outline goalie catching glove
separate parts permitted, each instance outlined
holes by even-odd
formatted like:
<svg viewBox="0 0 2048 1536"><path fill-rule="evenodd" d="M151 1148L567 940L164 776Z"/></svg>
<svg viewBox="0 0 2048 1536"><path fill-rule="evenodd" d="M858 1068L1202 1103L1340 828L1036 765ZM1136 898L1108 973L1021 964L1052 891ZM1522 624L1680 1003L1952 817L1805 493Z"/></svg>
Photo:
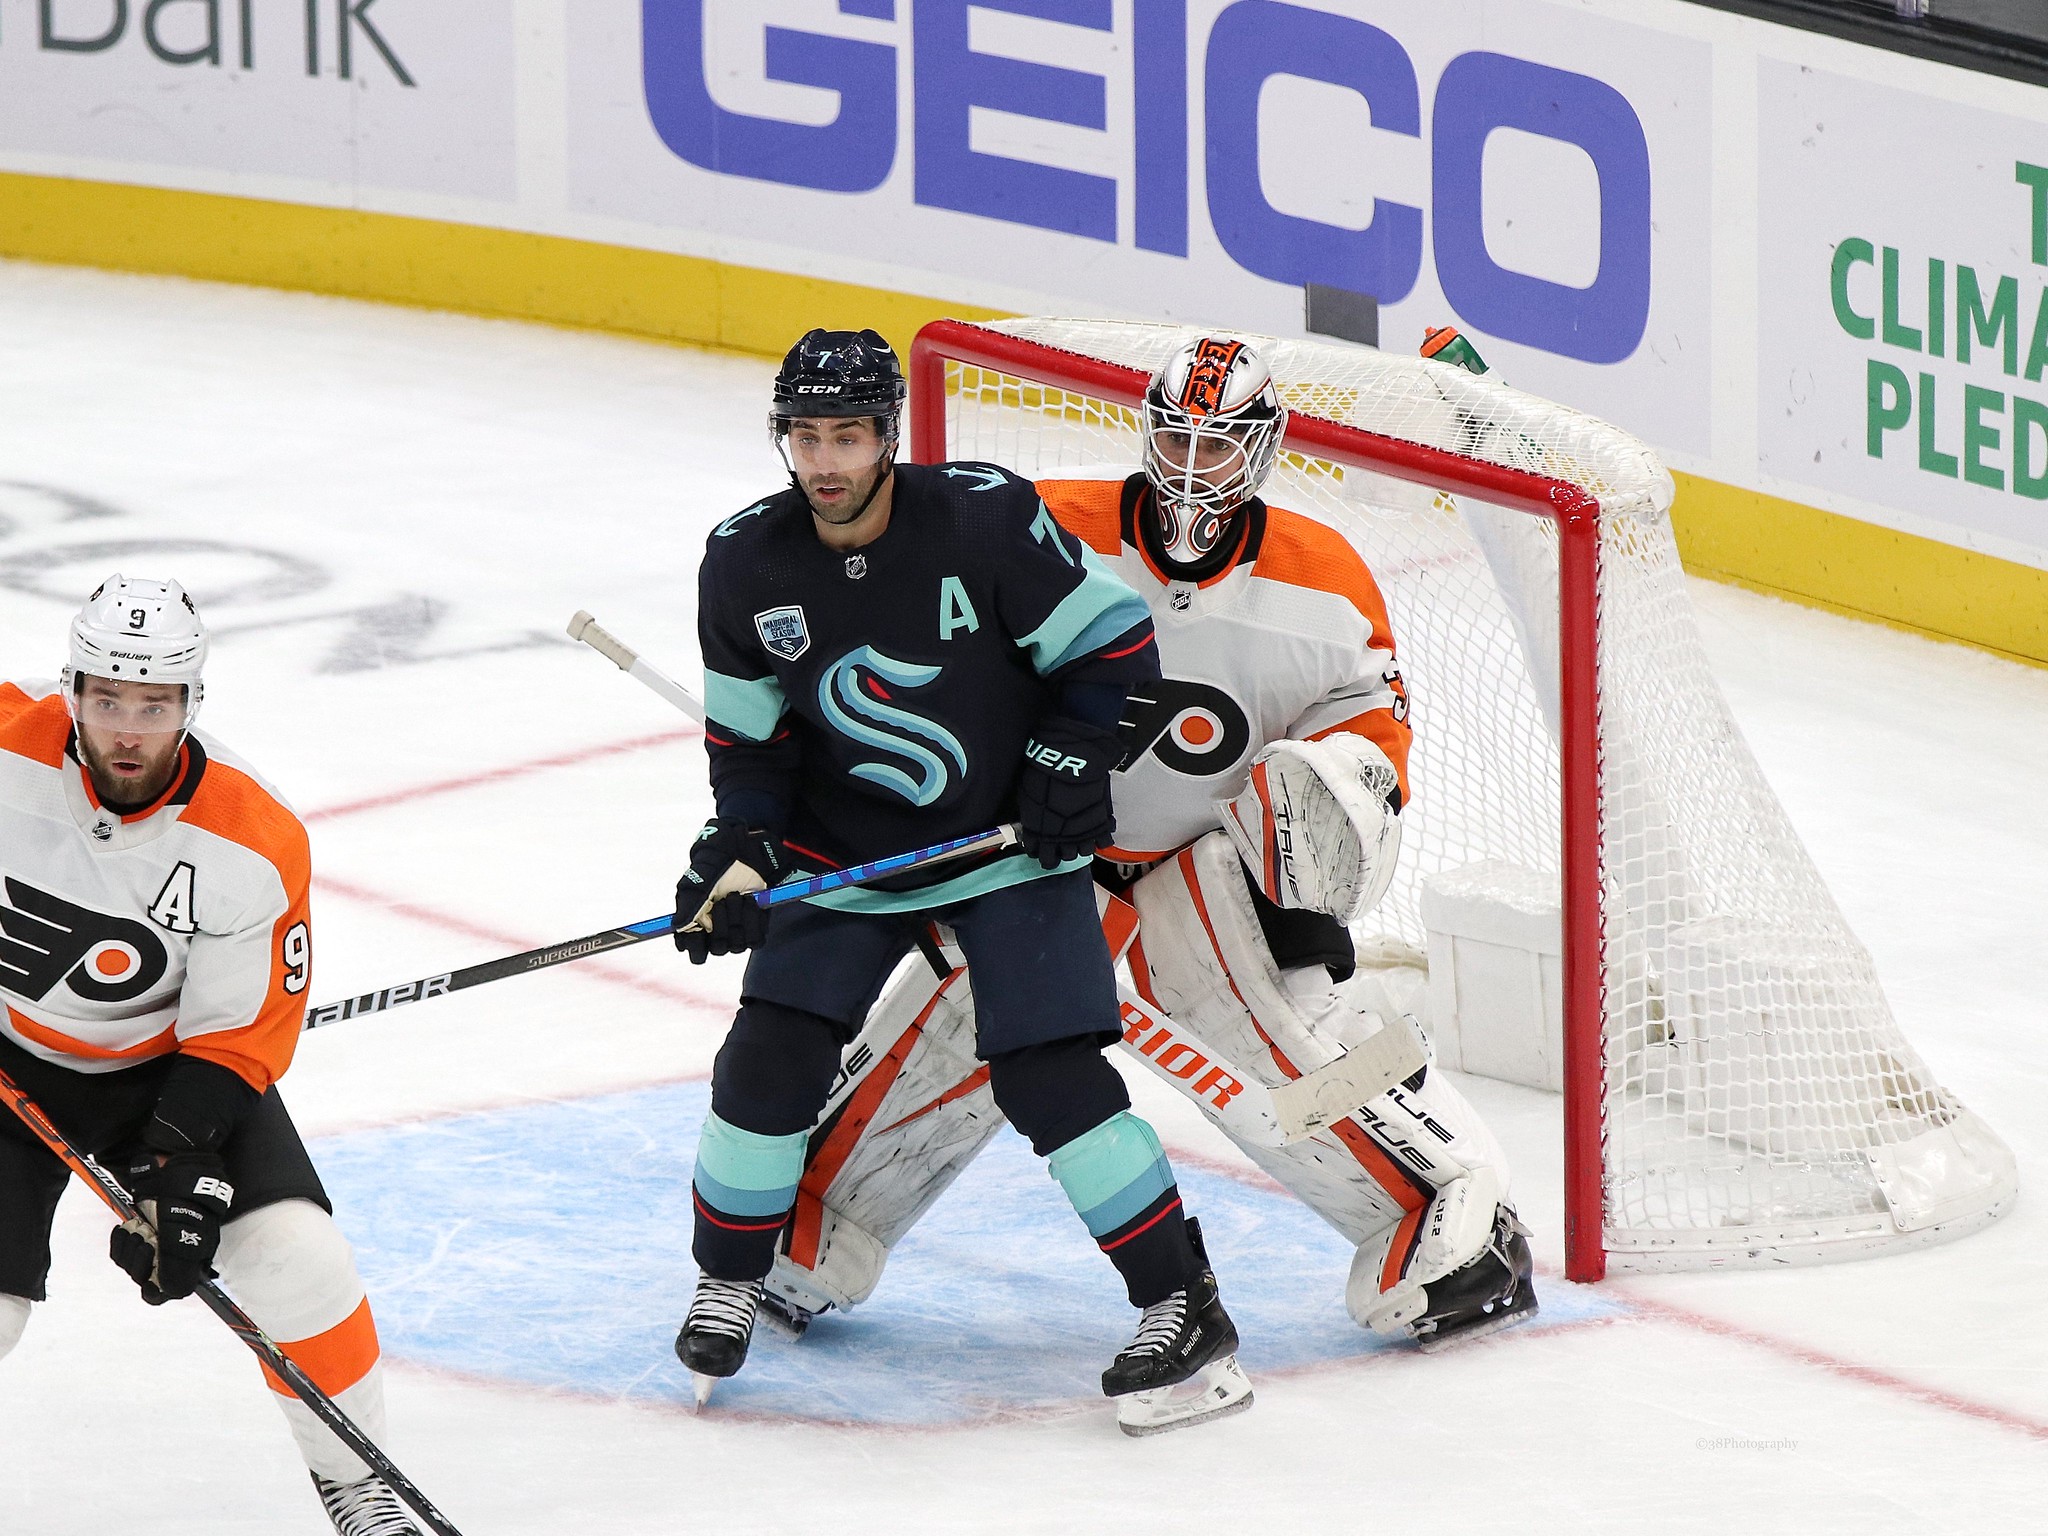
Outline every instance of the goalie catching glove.
<svg viewBox="0 0 2048 1536"><path fill-rule="evenodd" d="M1233 799L1216 802L1224 829L1265 896L1282 908L1320 910L1349 925L1378 903L1392 878L1400 844L1400 778L1390 758L1371 740L1348 733L1308 742L1282 739L1263 748L1255 757L1245 788Z"/></svg>
<svg viewBox="0 0 2048 1536"><path fill-rule="evenodd" d="M1018 819L1021 848L1044 868L1051 869L1075 857L1091 855L1112 839L1115 825L1111 797L1111 775L1124 759L1125 747L1117 733L1068 717L1052 716L1042 720L1025 746L1025 764L1018 782Z"/></svg>
<svg viewBox="0 0 2048 1536"><path fill-rule="evenodd" d="M687 954L693 964L703 964L708 955L733 953L757 947L766 935L768 913L752 896L784 874L780 843L772 834L733 817L715 817L706 823L691 848L690 865L677 884L673 938L678 951Z"/></svg>

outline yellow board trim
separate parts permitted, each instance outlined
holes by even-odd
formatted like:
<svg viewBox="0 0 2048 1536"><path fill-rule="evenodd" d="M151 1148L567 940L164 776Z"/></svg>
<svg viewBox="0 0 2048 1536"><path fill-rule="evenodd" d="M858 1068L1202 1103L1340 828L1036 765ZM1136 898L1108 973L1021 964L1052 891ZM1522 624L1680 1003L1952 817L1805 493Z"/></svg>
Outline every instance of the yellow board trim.
<svg viewBox="0 0 2048 1536"><path fill-rule="evenodd" d="M2048 571L1686 474L1679 474L1673 521L1683 564L1693 574L1848 615L1969 645L2036 665L2048 665Z"/></svg>
<svg viewBox="0 0 2048 1536"><path fill-rule="evenodd" d="M715 260L437 220L111 183L0 173L0 256L251 284L589 328L778 357L810 326L878 329L902 348L927 320L995 318L998 312L926 297L721 263Z"/></svg>
<svg viewBox="0 0 2048 1536"><path fill-rule="evenodd" d="M446 221L85 180L0 173L0 256L250 284L585 328L776 357L808 326L878 329L902 347L929 319L998 319L1003 312L920 296L666 253ZM1695 574L1852 616L1964 643L2038 665L2048 665L2048 572L1682 473L1674 522L1685 567Z"/></svg>

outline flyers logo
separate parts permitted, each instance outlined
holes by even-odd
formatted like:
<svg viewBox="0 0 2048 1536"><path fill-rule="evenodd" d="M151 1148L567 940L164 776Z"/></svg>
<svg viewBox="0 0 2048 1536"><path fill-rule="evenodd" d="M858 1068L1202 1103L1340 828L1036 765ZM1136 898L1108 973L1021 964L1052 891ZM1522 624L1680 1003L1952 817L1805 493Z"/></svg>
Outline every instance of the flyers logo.
<svg viewBox="0 0 2048 1536"><path fill-rule="evenodd" d="M1232 694L1208 684L1165 678L1137 685L1128 698L1118 732L1126 747L1125 766L1134 763L1149 750L1167 768L1193 778L1220 775L1235 766L1251 743L1250 721Z"/></svg>
<svg viewBox="0 0 2048 1536"><path fill-rule="evenodd" d="M1203 340L1198 348L1178 403L1192 415L1198 417L1216 412L1221 408L1231 368L1243 348L1243 343L1213 339Z"/></svg>
<svg viewBox="0 0 2048 1536"><path fill-rule="evenodd" d="M32 1001L40 1001L62 981L79 997L94 1002L124 1002L141 996L163 977L169 960L163 944L148 925L81 907L10 876L3 879L6 903L0 906L0 986Z"/></svg>

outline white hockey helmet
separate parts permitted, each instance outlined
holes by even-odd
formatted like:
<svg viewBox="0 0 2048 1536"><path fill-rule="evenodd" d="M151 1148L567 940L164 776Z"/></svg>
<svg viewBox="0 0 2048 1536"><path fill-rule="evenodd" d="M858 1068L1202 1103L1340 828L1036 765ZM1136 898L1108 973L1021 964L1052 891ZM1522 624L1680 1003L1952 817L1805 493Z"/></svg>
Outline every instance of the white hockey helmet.
<svg viewBox="0 0 2048 1536"><path fill-rule="evenodd" d="M125 578L117 572L96 588L70 624L69 660L62 673L63 692L76 720L82 679L90 675L124 684L181 685L186 689L182 717L175 722L147 726L153 730L189 728L199 709L203 693L202 675L208 649L208 635L187 592L177 582ZM135 720L123 720L133 728L144 728Z"/></svg>
<svg viewBox="0 0 2048 1536"><path fill-rule="evenodd" d="M1248 343L1223 337L1206 337L1183 346L1154 374L1143 401L1143 463L1163 524L1168 553L1186 562L1198 559L1218 546L1233 514L1258 491L1277 457L1287 418L1266 363Z"/></svg>

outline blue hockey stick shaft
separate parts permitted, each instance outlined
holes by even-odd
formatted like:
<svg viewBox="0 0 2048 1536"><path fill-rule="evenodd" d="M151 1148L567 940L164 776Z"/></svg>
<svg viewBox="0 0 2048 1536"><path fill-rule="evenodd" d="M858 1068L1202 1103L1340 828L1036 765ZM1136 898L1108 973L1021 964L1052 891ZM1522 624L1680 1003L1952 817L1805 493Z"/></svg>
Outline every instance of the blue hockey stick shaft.
<svg viewBox="0 0 2048 1536"><path fill-rule="evenodd" d="M576 939L423 978L310 1008L303 1027L310 1029L415 1003L515 975L525 974L649 940L674 931L673 913L665 914ZM1006 824L984 832L816 876L793 880L752 893L761 906L771 908L843 888L861 885L907 869L1010 847L1019 843L1016 825Z"/></svg>

